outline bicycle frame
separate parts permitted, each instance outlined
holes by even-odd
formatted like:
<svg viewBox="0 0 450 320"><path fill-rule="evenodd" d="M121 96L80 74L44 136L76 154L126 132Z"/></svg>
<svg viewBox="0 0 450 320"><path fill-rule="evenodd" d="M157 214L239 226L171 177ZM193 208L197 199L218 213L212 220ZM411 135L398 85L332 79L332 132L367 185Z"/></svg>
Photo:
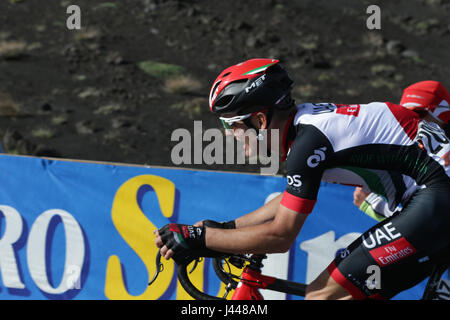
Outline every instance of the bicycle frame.
<svg viewBox="0 0 450 320"><path fill-rule="evenodd" d="M261 269L263 265L262 260L266 258L266 255L253 255L249 257L242 255L231 255L229 261L230 263L239 268L243 268L242 274L238 277L230 274L223 270L222 259L216 257L213 261L213 267L216 274L222 282L226 284L226 292L224 297L219 299L226 299L230 290L235 289L231 300L263 300L263 296L258 289L264 289L296 295L300 296L304 296L306 291L306 285L301 283L280 279L262 274ZM201 292L194 287L187 277L186 267L180 267L178 270L178 278L185 289L192 297L200 299L216 299ZM239 278L239 282L234 281L232 277ZM244 267L245 263L249 264Z"/></svg>
<svg viewBox="0 0 450 320"><path fill-rule="evenodd" d="M301 296L305 296L306 285L290 281L280 279L269 276L263 275L260 270L254 270L250 267L246 267L241 275L241 279L236 288L231 300L263 300L264 298L258 289L265 289L297 295Z"/></svg>
<svg viewBox="0 0 450 320"><path fill-rule="evenodd" d="M267 286L267 284L273 282L272 278L263 276L259 273L250 269L245 268L240 281L233 295L231 300L263 300L264 298L258 289L265 289Z"/></svg>

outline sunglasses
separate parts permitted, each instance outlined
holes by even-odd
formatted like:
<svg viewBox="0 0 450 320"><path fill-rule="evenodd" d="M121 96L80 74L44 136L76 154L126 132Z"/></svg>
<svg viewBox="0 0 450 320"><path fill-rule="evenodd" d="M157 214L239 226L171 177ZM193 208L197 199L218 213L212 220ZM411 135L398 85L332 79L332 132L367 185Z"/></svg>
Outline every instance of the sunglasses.
<svg viewBox="0 0 450 320"><path fill-rule="evenodd" d="M241 115L230 117L219 117L220 121L221 121L224 128L227 129L232 129L234 123L241 121L243 121L260 112L264 112L268 109L264 109L264 110L259 111L243 115Z"/></svg>
<svg viewBox="0 0 450 320"><path fill-rule="evenodd" d="M234 123L247 119L253 115L251 114L247 114L245 115L237 116L226 118L228 117L219 117L220 121L221 121L224 128L227 129L232 129Z"/></svg>

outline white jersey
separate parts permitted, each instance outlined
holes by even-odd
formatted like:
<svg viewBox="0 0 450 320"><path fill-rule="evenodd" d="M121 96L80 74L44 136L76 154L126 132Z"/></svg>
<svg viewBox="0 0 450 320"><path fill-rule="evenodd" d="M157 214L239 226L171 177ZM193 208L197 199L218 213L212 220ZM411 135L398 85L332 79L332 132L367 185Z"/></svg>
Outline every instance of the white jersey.
<svg viewBox="0 0 450 320"><path fill-rule="evenodd" d="M342 105L327 103L314 104L310 103L300 104L293 122L297 129L297 135L290 148L288 159L288 184L284 203L306 207L306 211L312 210L321 180L336 183L359 186L382 195L393 209L406 200L418 186L424 186L436 180L449 179L450 175L447 160L450 147L449 141L439 127L423 121L413 112L401 106L389 103L374 102L369 104Z"/></svg>

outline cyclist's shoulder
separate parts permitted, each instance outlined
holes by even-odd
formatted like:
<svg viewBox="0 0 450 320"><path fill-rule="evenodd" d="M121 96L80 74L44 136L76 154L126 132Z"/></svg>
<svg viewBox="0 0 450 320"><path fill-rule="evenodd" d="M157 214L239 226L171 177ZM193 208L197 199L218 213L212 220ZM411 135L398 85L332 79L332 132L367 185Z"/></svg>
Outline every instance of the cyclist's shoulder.
<svg viewBox="0 0 450 320"><path fill-rule="evenodd" d="M377 101L356 103L354 102L350 103L334 102L329 101L327 102L302 102L296 106L298 111L302 111L305 113L320 114L329 112L333 112L337 109L342 107L355 106L365 107L370 108L374 111L376 111L372 109L381 108L388 108L394 106L403 107L397 104L387 101Z"/></svg>
<svg viewBox="0 0 450 320"><path fill-rule="evenodd" d="M374 118L371 120L375 121L380 118L380 114L385 113L391 115L393 109L397 110L397 108L408 110L402 107L389 102L350 103L346 104L330 102L314 103L308 102L297 105L297 111L294 120L294 125L303 124L311 124L321 128L328 122L336 124L341 122L344 123L351 119L356 122L361 121L367 121L368 118ZM351 118L344 117L349 115Z"/></svg>
<svg viewBox="0 0 450 320"><path fill-rule="evenodd" d="M306 164L310 167L315 169L316 165L311 165L311 161L315 163L316 161L326 163L332 156L334 152L332 144L326 134L318 127L310 123L298 123L296 126L296 135L289 148L286 160L289 168L295 167L296 169L299 165Z"/></svg>
<svg viewBox="0 0 450 320"><path fill-rule="evenodd" d="M310 125L316 128L327 136L330 141L340 144L352 136L352 142L359 144L372 143L380 143L373 140L377 137L385 137L382 143L389 143L390 136L386 132L392 128L391 132L404 130L410 137L414 136L420 119L416 113L396 104L388 102L370 102L361 104L355 103L350 104L330 103L303 103L298 105L293 124L296 126L303 125ZM397 140L392 143L399 143ZM349 145L345 142L345 146Z"/></svg>

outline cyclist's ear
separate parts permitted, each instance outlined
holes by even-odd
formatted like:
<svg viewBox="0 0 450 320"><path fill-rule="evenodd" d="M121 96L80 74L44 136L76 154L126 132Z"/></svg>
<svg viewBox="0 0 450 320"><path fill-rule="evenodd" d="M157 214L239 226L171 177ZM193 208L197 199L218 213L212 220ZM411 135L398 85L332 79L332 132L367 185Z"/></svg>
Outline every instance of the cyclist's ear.
<svg viewBox="0 0 450 320"><path fill-rule="evenodd" d="M267 129L268 123L268 118L266 113L262 112L257 112L251 119L252 122L255 127L261 130Z"/></svg>

